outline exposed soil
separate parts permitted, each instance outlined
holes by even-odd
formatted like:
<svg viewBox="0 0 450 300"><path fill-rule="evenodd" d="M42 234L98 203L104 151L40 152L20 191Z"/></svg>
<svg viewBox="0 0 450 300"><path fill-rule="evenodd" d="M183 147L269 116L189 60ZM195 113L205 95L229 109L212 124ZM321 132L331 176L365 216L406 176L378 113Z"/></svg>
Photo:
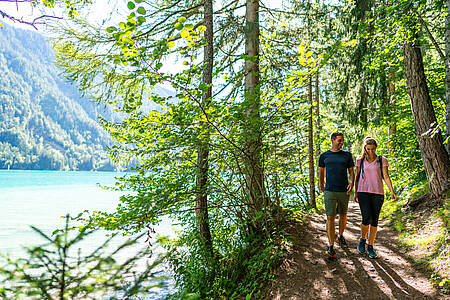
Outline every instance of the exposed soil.
<svg viewBox="0 0 450 300"><path fill-rule="evenodd" d="M344 234L350 248L342 249L336 245L337 260L330 260L323 255L328 243L325 228L326 214L315 214L309 215L309 224L288 223L287 230L291 236L292 242L287 256L277 272L277 278L265 294L264 299L369 299L450 299L448 295L443 295L433 288L428 280L429 276L425 271L419 269L411 263L405 250L397 246L397 237L395 231L380 221L378 234L374 247L380 257L376 259L369 259L367 255L360 255L356 249L360 231L360 214L358 205L352 201L349 205L347 229Z"/></svg>

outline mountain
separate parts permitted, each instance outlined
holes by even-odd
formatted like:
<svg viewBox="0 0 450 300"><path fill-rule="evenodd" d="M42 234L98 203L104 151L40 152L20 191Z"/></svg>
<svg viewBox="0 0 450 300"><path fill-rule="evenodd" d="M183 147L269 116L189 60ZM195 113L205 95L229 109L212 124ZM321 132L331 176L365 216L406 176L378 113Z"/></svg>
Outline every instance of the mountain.
<svg viewBox="0 0 450 300"><path fill-rule="evenodd" d="M114 170L115 166L111 162L105 149L105 145L110 145L113 141L97 123L98 112L105 113L112 113L107 109L99 108L96 104L81 95L76 87L66 82L53 62L54 58L52 49L46 38L35 32L19 29L5 25L0 30L0 169L86 170Z"/></svg>

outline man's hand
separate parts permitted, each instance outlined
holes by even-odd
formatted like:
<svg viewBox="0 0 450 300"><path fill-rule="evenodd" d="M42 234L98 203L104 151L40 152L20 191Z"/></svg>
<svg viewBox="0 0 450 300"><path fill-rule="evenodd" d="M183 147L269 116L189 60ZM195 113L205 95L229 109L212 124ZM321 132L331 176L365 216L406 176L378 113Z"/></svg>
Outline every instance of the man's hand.
<svg viewBox="0 0 450 300"><path fill-rule="evenodd" d="M396 194L395 193L391 193L391 197L395 200L393 201L397 201L398 200Z"/></svg>
<svg viewBox="0 0 450 300"><path fill-rule="evenodd" d="M347 195L351 195L350 194L353 188L353 182L352 182L348 185L347 190Z"/></svg>
<svg viewBox="0 0 450 300"><path fill-rule="evenodd" d="M355 192L354 200L356 203L360 203L359 202L358 198Z"/></svg>
<svg viewBox="0 0 450 300"><path fill-rule="evenodd" d="M320 190L323 194L324 190L324 185L320 185Z"/></svg>

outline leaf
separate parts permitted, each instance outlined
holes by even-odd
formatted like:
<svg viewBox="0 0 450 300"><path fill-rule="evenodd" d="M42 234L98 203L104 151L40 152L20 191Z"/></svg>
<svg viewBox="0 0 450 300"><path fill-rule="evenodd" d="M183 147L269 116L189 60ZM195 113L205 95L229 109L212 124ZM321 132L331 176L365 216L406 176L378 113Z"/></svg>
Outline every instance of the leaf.
<svg viewBox="0 0 450 300"><path fill-rule="evenodd" d="M183 28L183 27L182 23L178 22L177 22L174 27L174 28L178 30L182 30Z"/></svg>
<svg viewBox="0 0 450 300"><path fill-rule="evenodd" d="M137 11L139 13L143 15L146 14L146 11L142 6L138 8Z"/></svg>
<svg viewBox="0 0 450 300"><path fill-rule="evenodd" d="M132 10L133 8L134 10L135 6L134 2L129 1L127 5L128 9Z"/></svg>
<svg viewBox="0 0 450 300"><path fill-rule="evenodd" d="M172 41L171 41L167 43L167 45L170 49L171 48L175 47L175 43Z"/></svg>
<svg viewBox="0 0 450 300"><path fill-rule="evenodd" d="M193 30L194 26L191 24L187 24L185 25L186 29L186 30L190 31Z"/></svg>
<svg viewBox="0 0 450 300"><path fill-rule="evenodd" d="M144 23L146 19L144 18L146 17L140 16L136 18L138 19L137 20L139 24L140 24Z"/></svg>
<svg viewBox="0 0 450 300"><path fill-rule="evenodd" d="M111 27L107 27L106 32L111 33L117 30L117 28L113 26L109 26Z"/></svg>
<svg viewBox="0 0 450 300"><path fill-rule="evenodd" d="M178 20L178 22L183 23L187 20L186 19L185 17L180 17Z"/></svg>
<svg viewBox="0 0 450 300"><path fill-rule="evenodd" d="M182 30L180 34L181 37L183 38L187 38L189 36L189 32L186 30Z"/></svg>
<svg viewBox="0 0 450 300"><path fill-rule="evenodd" d="M299 59L299 63L303 66L307 65L306 64L306 59L304 57L300 57Z"/></svg>

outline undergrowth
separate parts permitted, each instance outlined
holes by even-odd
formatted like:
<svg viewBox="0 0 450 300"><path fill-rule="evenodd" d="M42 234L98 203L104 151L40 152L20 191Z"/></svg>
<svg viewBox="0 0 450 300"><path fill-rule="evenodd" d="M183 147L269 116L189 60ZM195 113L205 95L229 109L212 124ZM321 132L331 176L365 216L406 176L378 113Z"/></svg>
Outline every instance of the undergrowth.
<svg viewBox="0 0 450 300"><path fill-rule="evenodd" d="M403 190L397 202L390 201L386 201L383 207L381 217L387 220L392 227L399 233L399 244L408 251L412 260L418 265L430 271L431 275L430 280L439 290L445 294L450 293L450 202L448 195L443 201L443 206L432 211L424 207L413 210L407 207L407 202L418 198L429 192L429 188L425 181L420 184L416 184Z"/></svg>
<svg viewBox="0 0 450 300"><path fill-rule="evenodd" d="M259 299L263 287L274 278L276 268L284 254L283 247L284 233L277 226L273 226L271 230L265 233L245 235L231 242L222 242L221 249L215 249L213 257L207 254L205 248L200 245L199 238L194 232L188 233L176 240L166 240L162 241L171 254L168 258L174 272L178 290L177 294L173 295L173 299Z"/></svg>

